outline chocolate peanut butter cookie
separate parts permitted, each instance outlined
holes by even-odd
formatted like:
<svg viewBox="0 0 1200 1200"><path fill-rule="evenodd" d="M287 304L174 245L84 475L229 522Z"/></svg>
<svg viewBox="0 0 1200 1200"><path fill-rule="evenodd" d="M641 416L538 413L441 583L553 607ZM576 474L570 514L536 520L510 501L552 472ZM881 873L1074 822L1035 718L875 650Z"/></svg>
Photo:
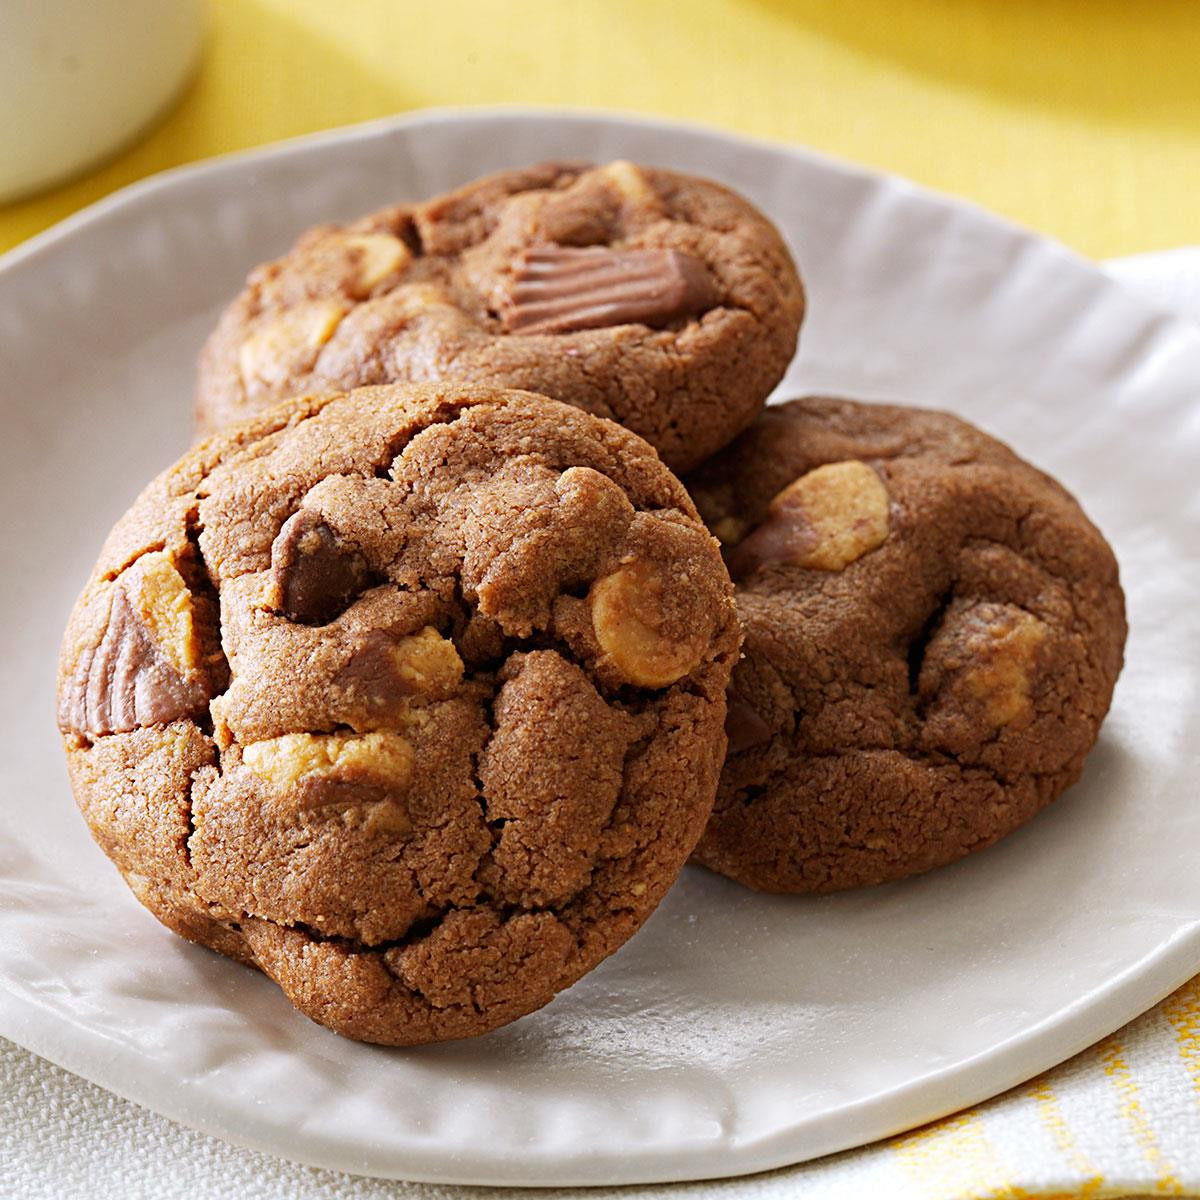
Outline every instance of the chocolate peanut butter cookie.
<svg viewBox="0 0 1200 1200"><path fill-rule="evenodd" d="M779 892L828 891L891 880L933 868L991 844L1023 823L1077 779L1108 708L1121 663L1126 627L1117 565L1107 543L1064 489L993 439L951 415L914 409L811 399L769 408L739 440L688 480L697 507L724 543L745 631L744 657L733 673L728 720L730 747L713 816L695 855L700 862L752 887Z"/></svg>
<svg viewBox="0 0 1200 1200"><path fill-rule="evenodd" d="M290 403L200 445L148 487L111 535L66 630L60 666L60 720L76 799L95 836L141 901L175 932L260 968L312 1019L357 1039L403 1045L478 1034L540 1007L623 943L655 908L693 848L711 808L722 757L726 685L740 639L728 573L685 492L646 443L618 425L535 395L491 389L396 386Z"/></svg>
<svg viewBox="0 0 1200 1200"><path fill-rule="evenodd" d="M243 418L293 394L399 381L455 380L535 390L623 424L648 440L675 471L696 466L750 424L792 357L804 308L803 291L790 256L775 228L745 200L714 182L617 161L604 167L554 163L493 175L424 204L389 208L346 226L323 226L306 233L287 256L257 268L210 338L201 360L196 417L203 432Z"/></svg>

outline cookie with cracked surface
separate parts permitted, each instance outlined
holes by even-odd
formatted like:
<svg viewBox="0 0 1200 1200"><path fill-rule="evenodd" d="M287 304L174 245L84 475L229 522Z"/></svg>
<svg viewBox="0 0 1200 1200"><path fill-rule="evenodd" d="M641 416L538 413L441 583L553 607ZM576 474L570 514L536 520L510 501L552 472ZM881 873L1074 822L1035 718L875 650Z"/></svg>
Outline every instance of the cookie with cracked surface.
<svg viewBox="0 0 1200 1200"><path fill-rule="evenodd" d="M733 672L728 719L730 747L713 816L696 852L697 861L752 887L775 892L819 892L884 882L937 867L993 843L1023 823L1077 779L1108 708L1121 665L1126 627L1116 561L1106 542L1066 490L994 439L947 413L809 398L769 408L740 439L687 480L701 513L724 543L745 631L744 656Z"/></svg>
<svg viewBox="0 0 1200 1200"><path fill-rule="evenodd" d="M356 1039L403 1045L478 1034L540 1007L623 943L654 909L690 854L711 808L724 749L724 697L740 637L727 569L683 488L644 441L614 423L532 394L466 387L389 386L355 394L297 400L202 444L150 485L112 533L66 630L59 672L59 718L76 799L94 835L142 902L177 933L263 969L309 1017Z"/></svg>
<svg viewBox="0 0 1200 1200"><path fill-rule="evenodd" d="M253 270L242 293L224 314L202 354L196 405L198 425L207 432L262 410L287 395L388 383L453 380L533 390L616 420L648 440L675 471L696 466L750 424L792 357L804 308L804 293L791 258L774 226L746 200L714 182L618 161L601 167L555 162L493 175L421 204L391 207L344 226L324 225L303 235L288 255Z"/></svg>

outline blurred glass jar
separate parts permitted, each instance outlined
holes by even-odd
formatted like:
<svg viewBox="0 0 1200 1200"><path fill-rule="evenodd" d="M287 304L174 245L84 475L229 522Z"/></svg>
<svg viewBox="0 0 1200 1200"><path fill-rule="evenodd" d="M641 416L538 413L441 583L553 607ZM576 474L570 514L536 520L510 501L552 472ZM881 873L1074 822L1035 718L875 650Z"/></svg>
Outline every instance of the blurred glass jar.
<svg viewBox="0 0 1200 1200"><path fill-rule="evenodd" d="M207 0L0 0L0 202L8 201L58 182L107 157L150 125L182 88L198 61L206 26Z"/></svg>

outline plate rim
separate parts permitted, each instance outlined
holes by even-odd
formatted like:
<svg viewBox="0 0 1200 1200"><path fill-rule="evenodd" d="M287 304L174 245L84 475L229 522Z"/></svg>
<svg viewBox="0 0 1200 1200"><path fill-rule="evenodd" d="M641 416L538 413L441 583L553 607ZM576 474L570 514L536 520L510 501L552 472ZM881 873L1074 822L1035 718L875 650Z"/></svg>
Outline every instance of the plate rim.
<svg viewBox="0 0 1200 1200"><path fill-rule="evenodd" d="M107 1082L103 1072L74 1065L82 1056L83 1027L73 1024L74 1039L58 1039L47 1033L46 1049L32 1043L42 1028L63 1027L49 1008L29 1004L24 1022L18 1017L10 1024L8 1007L0 1002L0 1034L49 1062L155 1114L240 1148L321 1169L362 1177L454 1186L510 1188L561 1188L679 1184L732 1179L803 1166L829 1155L863 1149L999 1096L1093 1046L1156 1005L1196 974L1190 965L1179 980L1173 974L1175 962L1193 962L1200 953L1200 922L1172 937L1149 971L1142 961L1115 978L1103 999L1113 1006L1126 994L1139 997L1137 1013L1111 1021L1090 994L1022 1033L962 1063L947 1067L895 1088L830 1109L806 1123L806 1130L833 1127L822 1148L797 1159L785 1149L787 1140L795 1134L796 1125L762 1138L744 1138L738 1143L739 1161L726 1170L710 1156L728 1153L728 1147L709 1145L657 1154L655 1169L613 1173L623 1160L615 1153L571 1157L565 1164L549 1159L541 1171L527 1174L511 1170L511 1161L496 1159L465 1169L447 1168L446 1155L420 1147L407 1149L403 1175L397 1167L365 1161L333 1140L311 1140L302 1158L270 1144L275 1127L265 1122L257 1139L254 1122L243 1119L240 1127L213 1118L164 1083L137 1088ZM941 1103L917 1121L884 1121L866 1141L836 1132L840 1126L884 1113L916 1089L935 1096L942 1088L960 1088L962 1074L986 1071L1000 1051L1013 1063L1001 1087L975 1088L966 1102ZM1067 1043L1060 1041L1052 1064L1037 1055L1040 1045L1054 1041L1059 1024L1079 1008L1092 1011L1095 1019ZM685 1159L706 1164L701 1171L664 1165ZM12 994L0 979L0 997ZM11 1031L32 1029L36 1032L22 1037ZM609 1173L598 1181L596 1169Z"/></svg>
<svg viewBox="0 0 1200 1200"><path fill-rule="evenodd" d="M545 1155L532 1175L512 1170L512 1162L481 1156L468 1168L420 1145L406 1148L404 1168L363 1162L351 1151L338 1153L337 1145L312 1141L302 1158L272 1143L270 1124L256 1137L254 1124L242 1120L240 1128L193 1109L189 1084L171 1086L150 1072L134 1086L112 1082L113 1071L93 1064L80 1068L91 1032L75 1020L65 1025L60 1015L0 979L0 1034L72 1073L163 1116L239 1146L316 1166L366 1176L452 1184L504 1186L573 1186L598 1183L596 1168L610 1169L604 1182L645 1184L738 1176L794 1165L798 1159L785 1147L801 1127L819 1147L800 1161L867 1144L982 1102L1069 1058L1134 1019L1193 976L1200 957L1200 920L1181 928L1116 977L1034 1025L974 1056L880 1093L850 1101L765 1136L736 1139L736 1161L723 1165L714 1159L730 1155L730 1139L721 1136L683 1151L649 1150L653 1165L623 1172L615 1151L563 1158L560 1151ZM1055 239L959 197L796 144L755 137L694 122L593 108L487 105L423 109L306 134L181 165L125 185L0 255L0 281L109 219L240 167L318 151L324 146L383 138L398 130L468 122L544 121L568 118L592 124L694 134L818 164L823 168L968 212L998 228L1029 238L1092 272L1200 346L1200 330L1167 308L1131 293L1093 261ZM895 1121L895 1108L902 1101L923 1113L919 1120ZM1073 1036L1064 1040L1061 1029L1069 1022ZM698 1166L679 1166L684 1158Z"/></svg>

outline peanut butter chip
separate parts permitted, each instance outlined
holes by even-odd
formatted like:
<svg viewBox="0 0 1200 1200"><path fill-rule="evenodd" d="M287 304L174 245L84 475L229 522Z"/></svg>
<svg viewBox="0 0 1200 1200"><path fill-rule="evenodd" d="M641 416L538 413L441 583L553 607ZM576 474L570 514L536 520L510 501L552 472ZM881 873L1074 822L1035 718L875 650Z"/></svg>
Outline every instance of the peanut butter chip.
<svg viewBox="0 0 1200 1200"><path fill-rule="evenodd" d="M348 309L348 305L334 300L320 300L307 303L285 313L249 336L242 344L238 356L240 372L244 383L273 387L281 386L293 375L307 371L313 364L321 347L328 341Z"/></svg>
<svg viewBox="0 0 1200 1200"><path fill-rule="evenodd" d="M144 556L137 565L139 569L131 573L131 581L127 593L133 610L144 622L151 637L178 673L183 674L196 669L198 655L192 612L192 597L181 575L165 553L153 553Z"/></svg>
<svg viewBox="0 0 1200 1200"><path fill-rule="evenodd" d="M593 584L589 597L593 625L599 645L616 669L628 682L640 687L659 688L669 686L697 666L703 654L703 641L671 638L662 628L664 618L663 589L670 585L652 563L638 560L625 565Z"/></svg>
<svg viewBox="0 0 1200 1200"><path fill-rule="evenodd" d="M662 211L662 202L649 183L643 171L636 165L626 160L617 160L598 170L620 194L625 202L638 207L657 212Z"/></svg>
<svg viewBox="0 0 1200 1200"><path fill-rule="evenodd" d="M417 633L404 638L395 644L391 656L394 672L400 687L415 695L445 698L454 693L463 678L464 665L455 645L430 625Z"/></svg>
<svg viewBox="0 0 1200 1200"><path fill-rule="evenodd" d="M451 294L444 288L437 285L424 283L403 284L395 293L392 312L396 319L402 321L410 321L417 317L431 315L430 310L438 309L447 310L457 313Z"/></svg>
<svg viewBox="0 0 1200 1200"><path fill-rule="evenodd" d="M740 578L769 563L787 563L815 570L839 571L885 542L889 531L889 496L878 473L861 461L853 460L820 466L790 484L771 500L765 520L736 547L729 561L732 574Z"/></svg>
<svg viewBox="0 0 1200 1200"><path fill-rule="evenodd" d="M1038 649L1046 638L1049 629L1041 620L1024 610L1013 606L981 605L972 616L966 641L971 653L963 669L963 682L969 694L983 704L989 722L998 729L1030 713L1032 708L1031 680Z"/></svg>
<svg viewBox="0 0 1200 1200"><path fill-rule="evenodd" d="M381 281L407 267L412 260L412 254L407 245L398 238L385 234L347 235L344 243L357 255L356 293L365 296Z"/></svg>
<svg viewBox="0 0 1200 1200"><path fill-rule="evenodd" d="M257 776L279 789L290 789L307 780L348 783L373 783L392 788L405 788L410 780L413 763L413 750L406 738L394 732L376 731L365 734L327 734L293 733L247 745L242 752L243 763Z"/></svg>

